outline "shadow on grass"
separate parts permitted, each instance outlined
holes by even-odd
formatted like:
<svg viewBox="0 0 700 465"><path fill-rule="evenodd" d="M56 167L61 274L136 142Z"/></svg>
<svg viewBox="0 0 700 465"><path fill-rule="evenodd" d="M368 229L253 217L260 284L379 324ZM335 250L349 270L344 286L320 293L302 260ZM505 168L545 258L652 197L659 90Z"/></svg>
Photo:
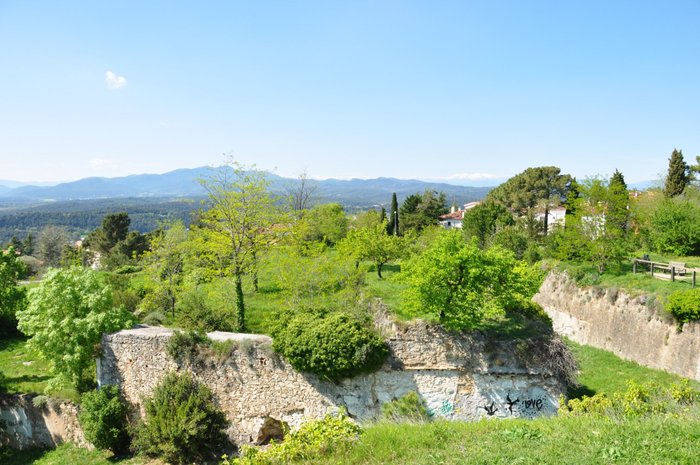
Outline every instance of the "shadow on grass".
<svg viewBox="0 0 700 465"><path fill-rule="evenodd" d="M596 394L596 391L592 389L585 385L582 384L577 386L569 386L567 390L567 395L568 399L580 399L585 396L591 397Z"/></svg>
<svg viewBox="0 0 700 465"><path fill-rule="evenodd" d="M43 449L38 449L18 450L7 448L0 448L0 462L4 465L29 465L34 463L50 451Z"/></svg>

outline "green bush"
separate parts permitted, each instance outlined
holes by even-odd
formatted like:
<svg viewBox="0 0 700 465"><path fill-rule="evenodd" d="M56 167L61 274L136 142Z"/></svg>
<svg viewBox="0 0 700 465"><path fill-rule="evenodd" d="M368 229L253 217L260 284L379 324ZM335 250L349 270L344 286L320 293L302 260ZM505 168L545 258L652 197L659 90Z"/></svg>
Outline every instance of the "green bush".
<svg viewBox="0 0 700 465"><path fill-rule="evenodd" d="M188 360L196 355L200 346L205 345L210 345L211 342L205 334L190 330L186 332L175 331L170 338L166 346L166 352L172 359L177 361Z"/></svg>
<svg viewBox="0 0 700 465"><path fill-rule="evenodd" d="M407 421L412 422L425 422L430 420L431 416L418 393L412 391L393 401L383 404L381 408L382 418L386 420L397 422Z"/></svg>
<svg viewBox="0 0 700 465"><path fill-rule="evenodd" d="M178 321L183 328L204 332L213 331L231 331L233 328L232 324L227 320L227 314L218 307L213 307L210 303L204 290L200 288L194 288L182 294L176 305L177 314L180 316Z"/></svg>
<svg viewBox="0 0 700 465"><path fill-rule="evenodd" d="M382 365L388 354L388 348L382 339L356 319L343 313L334 313L324 316L305 313L299 313L288 321L274 336L273 349L282 355L299 371L314 373L330 379L336 380L375 370Z"/></svg>
<svg viewBox="0 0 700 465"><path fill-rule="evenodd" d="M678 198L666 200L658 207L651 218L649 233L652 244L658 252L679 256L695 255L700 253L700 206L695 202Z"/></svg>
<svg viewBox="0 0 700 465"><path fill-rule="evenodd" d="M293 432L281 443L273 445L264 450L244 446L242 457L230 461L225 456L222 465L268 465L289 463L294 460L305 459L327 456L357 440L363 430L342 412L337 415L328 415L322 419L306 422L297 431Z"/></svg>
<svg viewBox="0 0 700 465"><path fill-rule="evenodd" d="M685 323L700 320L700 288L696 288L683 291L676 291L669 296L665 307L676 319L681 326Z"/></svg>
<svg viewBox="0 0 700 465"><path fill-rule="evenodd" d="M128 445L127 422L127 408L121 400L117 386L103 386L100 390L85 393L81 398L81 405L79 420L86 438L90 442L97 448L110 450L116 453L123 451Z"/></svg>
<svg viewBox="0 0 700 465"><path fill-rule="evenodd" d="M164 459L167 463L180 464L199 463L217 458L229 444L224 431L229 426L223 412L215 406L211 392L207 387L197 383L189 374L170 373L164 377L160 385L155 388L152 398L145 402L145 419L136 427L133 447L137 452Z"/></svg>

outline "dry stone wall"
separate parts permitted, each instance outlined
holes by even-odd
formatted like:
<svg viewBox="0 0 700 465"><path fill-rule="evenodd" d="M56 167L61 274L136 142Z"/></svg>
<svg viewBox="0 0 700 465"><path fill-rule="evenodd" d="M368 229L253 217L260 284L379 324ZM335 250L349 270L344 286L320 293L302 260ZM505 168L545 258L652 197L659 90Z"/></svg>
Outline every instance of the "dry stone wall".
<svg viewBox="0 0 700 465"><path fill-rule="evenodd" d="M678 332L676 324L671 317L656 310L647 296L632 297L618 289L580 288L564 273L550 273L542 285L534 300L540 304L552 319L555 331L570 338L576 342L608 350L623 358L654 368L668 371L686 377L700 380L700 323L685 324L682 332Z"/></svg>
<svg viewBox="0 0 700 465"><path fill-rule="evenodd" d="M77 418L78 410L76 406L69 402L65 402L49 399L41 406L35 407L33 401L34 396L26 395L6 395L0 397L0 420L2 424L0 431L0 445L21 449L36 447L52 447L64 442L72 442L82 446L88 446L84 437Z"/></svg>
<svg viewBox="0 0 700 465"><path fill-rule="evenodd" d="M142 327L103 336L102 344L103 355L98 364L98 383L118 385L136 413L142 412L143 403L166 373L173 371L187 371L212 389L216 400L231 422L229 436L237 443L260 443L266 441L270 426L282 422L294 428L306 419L317 418L342 408L359 420L375 418L380 414L382 404L396 399L412 391L418 392L433 415L452 419L473 420L488 417L531 417L555 414L564 386L555 374L527 353L533 342L490 341L481 336L449 333L439 328L419 324L396 330L388 341L391 354L384 366L376 372L335 383L296 371L272 351L270 338L266 336L226 333L209 333L211 339L232 341L233 349L228 357L204 350L190 361L177 363L167 355L165 348L172 331L164 328Z"/></svg>

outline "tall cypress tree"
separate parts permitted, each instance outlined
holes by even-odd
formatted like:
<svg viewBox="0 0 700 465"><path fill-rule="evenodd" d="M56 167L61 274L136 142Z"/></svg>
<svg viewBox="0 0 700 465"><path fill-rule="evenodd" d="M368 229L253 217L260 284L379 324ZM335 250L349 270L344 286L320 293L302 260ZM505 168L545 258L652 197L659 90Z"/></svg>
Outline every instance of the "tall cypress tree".
<svg viewBox="0 0 700 465"><path fill-rule="evenodd" d="M689 168L685 161L684 162L682 151L674 149L669 160L669 167L667 176L665 181L664 194L668 197L674 197L682 194L686 186L690 183Z"/></svg>
<svg viewBox="0 0 700 465"><path fill-rule="evenodd" d="M392 194L391 208L388 213L387 232L390 235L399 235L399 218L398 214L399 210L397 198L396 193Z"/></svg>

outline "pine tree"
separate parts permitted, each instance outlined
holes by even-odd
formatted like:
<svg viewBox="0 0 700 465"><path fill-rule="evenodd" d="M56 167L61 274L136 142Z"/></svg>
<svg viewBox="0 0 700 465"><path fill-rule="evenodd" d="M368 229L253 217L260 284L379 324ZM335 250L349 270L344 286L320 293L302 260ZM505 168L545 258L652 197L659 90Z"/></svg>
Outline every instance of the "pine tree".
<svg viewBox="0 0 700 465"><path fill-rule="evenodd" d="M387 224L387 233L390 235L399 235L399 218L398 214L399 210L397 198L396 193L392 194L391 208L389 212L389 216Z"/></svg>
<svg viewBox="0 0 700 465"><path fill-rule="evenodd" d="M669 160L669 167L667 176L665 181L664 194L668 197L674 197L683 193L690 180L689 172L689 168L685 161L684 162L682 151L674 149Z"/></svg>
<svg viewBox="0 0 700 465"><path fill-rule="evenodd" d="M613 188L626 191L628 188L624 178L623 174L616 169L612 176L610 180L610 187Z"/></svg>

